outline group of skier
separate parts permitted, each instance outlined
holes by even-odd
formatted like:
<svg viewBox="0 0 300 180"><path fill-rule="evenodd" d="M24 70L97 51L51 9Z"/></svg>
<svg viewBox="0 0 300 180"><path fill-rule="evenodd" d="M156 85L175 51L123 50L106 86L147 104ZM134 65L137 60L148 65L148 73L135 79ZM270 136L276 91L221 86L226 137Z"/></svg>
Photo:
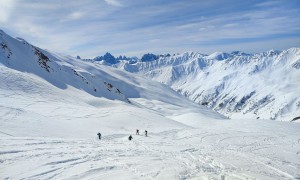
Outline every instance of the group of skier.
<svg viewBox="0 0 300 180"><path fill-rule="evenodd" d="M100 141L101 139L101 133L100 132L98 133L97 134L99 138ZM128 138L129 141L130 139L130 142L133 138L131 134ZM139 129L136 129L136 135L139 135ZM148 133L146 129L145 132L144 131L146 138L148 135Z"/></svg>
<svg viewBox="0 0 300 180"><path fill-rule="evenodd" d="M136 135L139 135L139 129L136 129ZM147 136L147 130L145 130L145 136Z"/></svg>
<svg viewBox="0 0 300 180"><path fill-rule="evenodd" d="M128 138L128 140L132 140L133 138L131 134ZM139 129L136 129L136 135L139 135ZM145 130L145 131L145 135L147 138L148 134L147 130Z"/></svg>
<svg viewBox="0 0 300 180"><path fill-rule="evenodd" d="M128 138L128 139L130 142L133 138L131 134ZM136 135L139 135L139 129L136 129ZM145 130L145 131L145 135L147 138L148 134L147 130Z"/></svg>

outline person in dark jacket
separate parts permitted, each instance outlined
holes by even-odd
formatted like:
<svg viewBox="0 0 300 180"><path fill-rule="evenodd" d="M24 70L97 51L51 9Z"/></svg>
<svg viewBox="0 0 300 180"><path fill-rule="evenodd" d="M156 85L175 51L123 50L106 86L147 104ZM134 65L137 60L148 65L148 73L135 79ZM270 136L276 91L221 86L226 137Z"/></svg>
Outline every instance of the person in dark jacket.
<svg viewBox="0 0 300 180"><path fill-rule="evenodd" d="M101 139L101 133L97 133L97 134L99 138L100 141Z"/></svg>
<svg viewBox="0 0 300 180"><path fill-rule="evenodd" d="M139 129L136 129L136 135L139 135Z"/></svg>
<svg viewBox="0 0 300 180"><path fill-rule="evenodd" d="M130 141L134 138L130 135L128 138Z"/></svg>
<svg viewBox="0 0 300 180"><path fill-rule="evenodd" d="M145 131L145 136L147 136L147 132L148 133L146 129Z"/></svg>

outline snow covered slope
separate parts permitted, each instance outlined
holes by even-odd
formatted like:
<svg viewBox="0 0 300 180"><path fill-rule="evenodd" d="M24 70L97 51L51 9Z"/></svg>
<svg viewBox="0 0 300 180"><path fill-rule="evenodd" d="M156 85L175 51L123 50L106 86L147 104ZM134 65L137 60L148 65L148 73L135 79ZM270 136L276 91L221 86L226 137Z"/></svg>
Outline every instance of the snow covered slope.
<svg viewBox="0 0 300 180"><path fill-rule="evenodd" d="M121 61L117 64L112 66L142 75L165 84L196 102L232 118L255 118L285 120L289 121L300 116L300 48L291 48L281 52L273 50L258 54L248 54L236 51L237 52L227 53L218 52L208 55L192 52L169 56L163 56L156 60L148 62L138 62L132 65L127 61Z"/></svg>
<svg viewBox="0 0 300 180"><path fill-rule="evenodd" d="M0 170L0 179L163 179L296 179L300 178L300 140L300 123L293 123L255 120L229 120L220 115L185 98L167 86L160 83L142 78L137 75L109 67L43 50L32 45L21 39L13 39L0 30ZM133 141L128 141L129 134L134 134L137 127L142 132L147 129L150 136L133 135ZM97 138L97 132L101 132L103 136L101 142Z"/></svg>
<svg viewBox="0 0 300 180"><path fill-rule="evenodd" d="M112 134L103 133L104 138L100 141L95 138L86 138L82 139L74 138L15 137L0 135L0 179L120 179L128 180L135 179L156 179L160 180L171 179L231 179L229 180L260 179L270 180L277 179L300 179L300 139L300 123L292 123L263 120L237 120L217 121L191 118L198 121L198 128L175 129L171 130L163 124L158 128L166 130L159 133L150 131L148 138L141 135L133 135L133 141L127 141L128 132L119 130Z"/></svg>
<svg viewBox="0 0 300 180"><path fill-rule="evenodd" d="M50 52L43 50L32 45L21 39L15 39L0 31L0 42L1 46L0 53L0 110L1 122L0 127L5 133L25 136L40 135L55 137L79 137L94 136L94 133L101 129L113 132L117 129L123 129L129 132L138 127L151 128L157 127L152 131L160 131L161 127L176 128L181 128L186 126L168 118L177 114L188 113L196 113L204 118L219 119L224 117L206 108L202 107L180 95L170 88L160 83L154 81L150 81L135 75L110 67L99 65Z"/></svg>

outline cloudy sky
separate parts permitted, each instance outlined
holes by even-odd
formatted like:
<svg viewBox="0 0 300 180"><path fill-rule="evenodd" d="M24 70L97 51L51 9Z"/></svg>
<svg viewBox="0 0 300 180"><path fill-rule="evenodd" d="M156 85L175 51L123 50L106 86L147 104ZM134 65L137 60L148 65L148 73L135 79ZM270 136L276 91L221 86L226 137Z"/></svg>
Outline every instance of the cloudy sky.
<svg viewBox="0 0 300 180"><path fill-rule="evenodd" d="M186 0L0 0L0 28L12 36L20 37L39 47L75 56L79 55L85 58L90 58L110 52L115 55L140 56L144 53L150 52L155 53L173 53L189 51L195 51L205 53L211 53L217 51L228 51L239 50L252 53L265 51L271 49L276 49L280 50L292 47L300 47L300 0Z"/></svg>

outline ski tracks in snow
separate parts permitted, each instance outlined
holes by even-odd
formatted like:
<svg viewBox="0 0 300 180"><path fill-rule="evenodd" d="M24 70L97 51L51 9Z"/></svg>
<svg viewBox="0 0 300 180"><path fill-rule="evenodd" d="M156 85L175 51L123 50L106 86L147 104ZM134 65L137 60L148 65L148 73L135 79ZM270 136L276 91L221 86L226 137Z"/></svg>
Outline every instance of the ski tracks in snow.
<svg viewBox="0 0 300 180"><path fill-rule="evenodd" d="M90 179L134 179L193 179L198 177L213 179L253 179L257 178L268 179L292 179L300 176L300 165L298 151L299 146L298 139L292 140L279 135L269 135L249 133L225 133L221 132L217 133L208 131L202 132L198 130L173 130L151 135L147 137L135 135L132 141L128 141L126 134L118 134L106 136L101 141L94 139L69 139L2 137L0 143L2 148L0 152L0 168L1 166L0 179L81 179L85 178ZM279 156L286 156L290 155L294 152L293 159L285 159ZM283 148L284 154L278 154L278 148Z"/></svg>

